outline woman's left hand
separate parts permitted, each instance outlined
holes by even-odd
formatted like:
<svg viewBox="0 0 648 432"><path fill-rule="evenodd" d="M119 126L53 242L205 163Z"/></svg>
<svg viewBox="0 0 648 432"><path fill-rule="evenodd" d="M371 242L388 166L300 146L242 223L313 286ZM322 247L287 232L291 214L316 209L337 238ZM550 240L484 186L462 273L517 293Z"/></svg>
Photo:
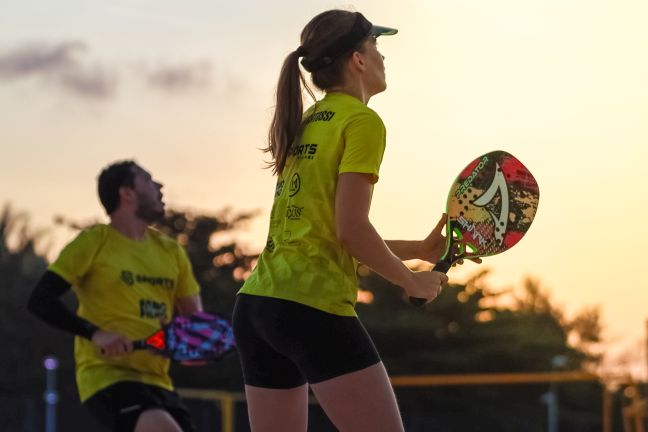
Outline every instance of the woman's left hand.
<svg viewBox="0 0 648 432"><path fill-rule="evenodd" d="M447 218L447 214L443 213L438 223L427 237L421 241L421 254L420 259L433 263L438 262L445 250L446 244L446 238L443 234Z"/></svg>
<svg viewBox="0 0 648 432"><path fill-rule="evenodd" d="M437 263L445 251L446 245L446 238L443 234L447 219L447 214L443 213L438 223L431 232L421 243L421 255L420 259L433 263ZM473 258L469 260L479 264L483 261L479 258ZM453 266L463 264L465 260L461 259L454 263Z"/></svg>

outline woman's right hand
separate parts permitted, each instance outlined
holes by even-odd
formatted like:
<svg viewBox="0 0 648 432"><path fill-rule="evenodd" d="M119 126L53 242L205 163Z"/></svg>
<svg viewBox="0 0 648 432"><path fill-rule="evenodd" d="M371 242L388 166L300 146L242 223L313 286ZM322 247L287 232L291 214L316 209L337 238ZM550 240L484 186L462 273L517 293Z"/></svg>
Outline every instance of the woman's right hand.
<svg viewBox="0 0 648 432"><path fill-rule="evenodd" d="M132 352L133 348L132 342L123 335L99 329L93 333L91 341L99 348L102 355L109 357L120 356Z"/></svg>
<svg viewBox="0 0 648 432"><path fill-rule="evenodd" d="M409 297L424 299L428 303L435 299L448 284L448 276L444 273L433 271L416 271L412 273L412 282L405 287L406 292Z"/></svg>

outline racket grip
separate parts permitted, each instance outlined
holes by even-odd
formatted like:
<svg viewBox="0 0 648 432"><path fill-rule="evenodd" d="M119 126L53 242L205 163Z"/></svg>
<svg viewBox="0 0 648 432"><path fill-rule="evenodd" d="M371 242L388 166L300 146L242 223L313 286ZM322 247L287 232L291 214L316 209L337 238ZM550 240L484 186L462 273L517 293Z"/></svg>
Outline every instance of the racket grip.
<svg viewBox="0 0 648 432"><path fill-rule="evenodd" d="M451 266L451 264L446 261L440 261L435 264L431 271L435 271L443 273L447 273Z"/></svg>
<svg viewBox="0 0 648 432"><path fill-rule="evenodd" d="M133 350L147 349L145 348L147 348L146 344L147 343L143 340L132 341Z"/></svg>
<svg viewBox="0 0 648 432"><path fill-rule="evenodd" d="M409 300L411 304L418 307L422 306L426 303L426 299L422 298L413 297L409 297Z"/></svg>
<svg viewBox="0 0 648 432"><path fill-rule="evenodd" d="M434 266L431 271L435 271L440 272L445 274L451 268L451 264L446 261L439 261ZM419 307L424 305L428 301L423 298L409 297L409 300L412 305Z"/></svg>

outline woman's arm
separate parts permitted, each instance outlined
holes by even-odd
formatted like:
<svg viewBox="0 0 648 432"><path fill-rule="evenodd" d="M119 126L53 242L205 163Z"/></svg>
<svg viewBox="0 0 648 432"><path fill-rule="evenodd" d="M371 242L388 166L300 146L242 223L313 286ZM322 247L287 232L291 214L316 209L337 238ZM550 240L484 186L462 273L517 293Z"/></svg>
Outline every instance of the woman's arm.
<svg viewBox="0 0 648 432"><path fill-rule="evenodd" d="M359 173L344 173L339 175L336 196L335 215L337 236L350 254L363 263L391 282L404 288L410 296L432 300L440 291L441 287L447 283L447 275L437 272L413 272L402 263L401 258L394 254L372 225L368 217L371 203L372 185L368 175Z"/></svg>
<svg viewBox="0 0 648 432"><path fill-rule="evenodd" d="M446 214L443 214L437 224L428 236L423 240L418 241L400 240L386 240L385 242L391 251L402 260L419 259L434 263L440 259L445 249L446 239L442 234L446 223Z"/></svg>

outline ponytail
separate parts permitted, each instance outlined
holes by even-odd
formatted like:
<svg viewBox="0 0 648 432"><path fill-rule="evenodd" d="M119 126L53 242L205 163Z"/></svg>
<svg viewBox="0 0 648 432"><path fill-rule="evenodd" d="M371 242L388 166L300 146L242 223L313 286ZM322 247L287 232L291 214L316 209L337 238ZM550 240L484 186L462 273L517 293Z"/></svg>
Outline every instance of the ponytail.
<svg viewBox="0 0 648 432"><path fill-rule="evenodd" d="M354 48L349 47L345 54L339 52L339 46L330 53L331 41L340 40L340 34L346 34L355 28L357 24L362 25L366 21L367 25L372 26L361 14L340 10L331 10L322 13L313 18L302 31L300 47L288 55L283 64L277 86L275 111L268 134L268 145L262 151L271 154L272 159L268 164L268 168L272 168L273 174L281 174L292 146L301 131L303 109L302 88L306 90L316 103L315 94L306 82L299 66L299 58L303 57L302 66L311 73L311 81L321 92L342 84L344 64L354 51L361 51L363 40L359 40ZM343 41L348 42L346 37Z"/></svg>
<svg viewBox="0 0 648 432"><path fill-rule="evenodd" d="M274 174L281 174L284 168L289 151L299 132L301 124L303 111L303 105L301 85L303 84L310 92L299 67L298 60L301 53L294 51L287 56L282 67L277 87L275 111L268 134L268 146L262 150L271 154L273 160L268 163Z"/></svg>

